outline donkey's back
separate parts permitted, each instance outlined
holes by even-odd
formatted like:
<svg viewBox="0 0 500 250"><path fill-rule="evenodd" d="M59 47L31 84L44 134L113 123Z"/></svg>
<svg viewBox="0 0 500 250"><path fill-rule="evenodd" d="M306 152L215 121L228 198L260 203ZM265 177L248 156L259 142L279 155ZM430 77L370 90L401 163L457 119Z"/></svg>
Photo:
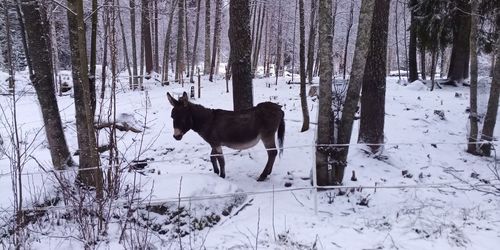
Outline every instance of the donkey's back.
<svg viewBox="0 0 500 250"><path fill-rule="evenodd" d="M214 110L213 129L214 135L223 146L227 146L236 149L246 149L255 145L259 140L270 137L273 137L278 130L284 115L280 105L270 102L263 102L252 108L244 110L238 111Z"/></svg>

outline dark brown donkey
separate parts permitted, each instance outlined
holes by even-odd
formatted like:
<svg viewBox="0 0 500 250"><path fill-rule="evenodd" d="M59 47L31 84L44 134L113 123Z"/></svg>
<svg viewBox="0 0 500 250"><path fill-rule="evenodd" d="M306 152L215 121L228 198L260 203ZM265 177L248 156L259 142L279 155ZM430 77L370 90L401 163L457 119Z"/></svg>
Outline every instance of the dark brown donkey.
<svg viewBox="0 0 500 250"><path fill-rule="evenodd" d="M283 149L283 143L285 130L284 115L280 105L269 102L260 103L255 107L246 110L238 111L229 111L217 109L209 109L197 104L189 102L186 92L184 92L182 97L176 100L167 92L168 101L173 105L171 116L173 120L174 133L173 137L177 140L181 140L184 134L191 129L199 134L212 148L210 159L213 165L214 172L225 179L225 162L222 153L222 146L226 146L234 149L247 149L253 147L262 139L268 154L268 160L264 169L257 181L263 181L271 173L274 162L277 155L277 150L275 142L275 135L277 131L280 156ZM218 163L220 167L219 173Z"/></svg>

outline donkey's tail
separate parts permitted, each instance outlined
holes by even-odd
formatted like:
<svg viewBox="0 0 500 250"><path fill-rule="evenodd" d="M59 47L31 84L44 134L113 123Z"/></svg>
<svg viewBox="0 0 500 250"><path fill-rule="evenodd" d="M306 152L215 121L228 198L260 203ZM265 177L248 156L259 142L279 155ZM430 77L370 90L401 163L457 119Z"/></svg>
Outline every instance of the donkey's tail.
<svg viewBox="0 0 500 250"><path fill-rule="evenodd" d="M277 132L278 138L278 139L279 154L280 158L283 153L283 145L284 141L285 129L284 112L283 114L279 125L279 127Z"/></svg>

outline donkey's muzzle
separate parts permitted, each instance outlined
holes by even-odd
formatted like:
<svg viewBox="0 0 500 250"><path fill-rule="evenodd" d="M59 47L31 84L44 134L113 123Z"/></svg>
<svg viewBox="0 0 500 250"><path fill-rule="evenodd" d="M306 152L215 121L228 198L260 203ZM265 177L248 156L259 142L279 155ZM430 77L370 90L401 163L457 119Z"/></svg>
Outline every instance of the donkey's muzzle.
<svg viewBox="0 0 500 250"><path fill-rule="evenodd" d="M184 133L179 129L178 128L174 128L174 130L173 137L177 140L181 140L182 138Z"/></svg>

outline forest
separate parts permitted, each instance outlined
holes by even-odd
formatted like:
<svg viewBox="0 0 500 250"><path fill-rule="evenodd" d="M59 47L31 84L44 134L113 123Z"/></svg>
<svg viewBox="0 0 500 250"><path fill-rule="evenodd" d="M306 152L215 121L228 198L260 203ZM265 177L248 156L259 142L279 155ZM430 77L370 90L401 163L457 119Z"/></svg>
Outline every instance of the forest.
<svg viewBox="0 0 500 250"><path fill-rule="evenodd" d="M0 0L0 245L5 249L495 249L500 241L500 160L496 154L500 132L497 126L500 92L500 1L491 0Z"/></svg>

